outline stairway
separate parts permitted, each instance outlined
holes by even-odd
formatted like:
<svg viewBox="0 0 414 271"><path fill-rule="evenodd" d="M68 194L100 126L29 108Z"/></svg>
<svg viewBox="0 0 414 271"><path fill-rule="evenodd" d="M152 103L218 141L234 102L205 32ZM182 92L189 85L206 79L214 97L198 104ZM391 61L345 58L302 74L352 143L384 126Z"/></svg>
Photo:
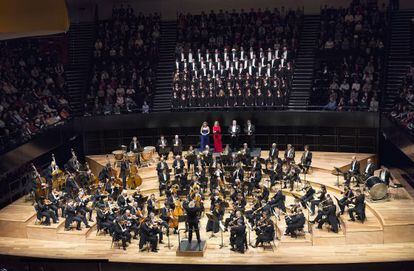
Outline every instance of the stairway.
<svg viewBox="0 0 414 271"><path fill-rule="evenodd" d="M71 24L69 31L69 64L65 71L66 75L66 79L69 91L69 100L74 116L82 116L84 107L83 104L85 92L87 88L87 84L89 79L91 52L93 46L94 30L94 24L91 22L83 23Z"/></svg>
<svg viewBox="0 0 414 271"><path fill-rule="evenodd" d="M410 22L411 18L414 18L414 10L401 10L399 11L392 11L390 26L391 26L390 33L390 41L388 51L386 82L385 92L383 96L382 107L383 110L388 111L392 109L399 92L402 82L402 80L409 66L413 62L413 57L410 52Z"/></svg>
<svg viewBox="0 0 414 271"><path fill-rule="evenodd" d="M174 68L175 54L176 41L177 29L176 21L161 21L160 31L159 56L159 60L156 72L156 90L153 103L153 112L161 112L170 111L171 107L171 100L172 80Z"/></svg>
<svg viewBox="0 0 414 271"><path fill-rule="evenodd" d="M290 109L297 110L306 109L309 103L309 101L313 79L315 56L315 50L320 27L320 15L305 15L304 17L302 31L299 40L299 46L296 57L291 88L291 91L288 104Z"/></svg>

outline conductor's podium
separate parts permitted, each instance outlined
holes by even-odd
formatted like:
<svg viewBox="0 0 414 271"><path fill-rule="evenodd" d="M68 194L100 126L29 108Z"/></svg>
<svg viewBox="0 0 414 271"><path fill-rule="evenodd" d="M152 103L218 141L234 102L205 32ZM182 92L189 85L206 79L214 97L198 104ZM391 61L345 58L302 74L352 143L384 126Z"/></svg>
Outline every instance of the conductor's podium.
<svg viewBox="0 0 414 271"><path fill-rule="evenodd" d="M199 243L195 240L192 240L191 244L189 244L188 239L183 239L185 240L181 240L177 249L176 254L177 256L196 257L203 257L207 247L206 242L205 240L201 240L201 243Z"/></svg>

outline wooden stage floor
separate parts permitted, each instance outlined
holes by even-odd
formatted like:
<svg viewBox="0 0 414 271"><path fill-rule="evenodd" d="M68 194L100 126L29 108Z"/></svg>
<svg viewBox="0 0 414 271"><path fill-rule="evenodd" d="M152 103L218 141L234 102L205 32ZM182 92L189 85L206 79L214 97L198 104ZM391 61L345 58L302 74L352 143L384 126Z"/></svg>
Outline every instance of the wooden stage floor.
<svg viewBox="0 0 414 271"><path fill-rule="evenodd" d="M178 242L177 235L171 234L170 241L173 246L170 250L164 245L159 245L160 251L156 253L139 252L136 239L125 251L118 248L111 248L111 237L96 233L96 226L81 231L67 232L63 231L63 220L52 227L34 226L35 212L30 203L20 199L0 211L0 254L29 257L78 260L82 259L97 260L105 260L111 262L164 264L271 265L363 263L382 262L414 261L414 201L404 188L390 190L390 199L382 202L367 202L367 221L363 224L356 222L349 222L347 213L342 216L341 231L337 234L329 232L325 229L319 230L312 224L312 230L305 228L305 236L294 239L282 235L286 226L283 218L279 221L275 220L279 237L274 250L249 247L245 254L240 254L230 251L229 247L220 249L220 234L212 238L204 231L207 220L205 216L201 220L201 235L207 242L207 249L203 257L177 257L176 252ZM330 194L339 197L342 187L335 186L336 177L330 174L334 166L344 169L348 168L353 153L340 153L314 152L313 166L311 172L306 177L315 188L325 183ZM155 193L158 197L158 184L155 168L156 162L148 167L140 170L140 174L143 179L141 189L144 194ZM97 172L106 161L105 155L87 156L92 170ZM284 191L288 203L293 201L293 194L300 195L301 191ZM369 157L376 159L374 155L366 154L357 155L363 167ZM224 243L228 245L230 236L227 231L224 235ZM256 233L252 232L250 240L254 243ZM267 152L263 152L261 157L267 157ZM210 201L205 201L207 209ZM297 151L297 158L302 154ZM163 242L168 243L165 236ZM180 228L185 227L182 222ZM172 163L172 158L167 162Z"/></svg>

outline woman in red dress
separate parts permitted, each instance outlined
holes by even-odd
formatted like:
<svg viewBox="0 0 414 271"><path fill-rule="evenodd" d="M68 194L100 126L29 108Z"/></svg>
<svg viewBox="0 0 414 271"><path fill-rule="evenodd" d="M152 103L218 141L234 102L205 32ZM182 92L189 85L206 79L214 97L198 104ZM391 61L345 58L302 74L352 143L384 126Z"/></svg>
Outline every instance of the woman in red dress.
<svg viewBox="0 0 414 271"><path fill-rule="evenodd" d="M215 121L213 128L213 133L214 147L214 151L218 153L221 153L223 150L222 143L222 139L221 128L218 121Z"/></svg>

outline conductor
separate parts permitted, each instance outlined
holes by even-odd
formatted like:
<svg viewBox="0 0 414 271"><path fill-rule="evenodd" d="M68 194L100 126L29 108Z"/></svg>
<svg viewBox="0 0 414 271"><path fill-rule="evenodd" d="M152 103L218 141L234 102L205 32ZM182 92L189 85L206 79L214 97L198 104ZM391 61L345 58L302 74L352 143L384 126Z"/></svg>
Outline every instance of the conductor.
<svg viewBox="0 0 414 271"><path fill-rule="evenodd" d="M201 207L196 206L195 200L191 200L190 202L183 205L187 215L187 221L189 234L188 235L188 246L190 246L192 241L193 230L194 231L195 231L197 239L198 244L202 243L201 242L199 228L199 216L202 210Z"/></svg>

